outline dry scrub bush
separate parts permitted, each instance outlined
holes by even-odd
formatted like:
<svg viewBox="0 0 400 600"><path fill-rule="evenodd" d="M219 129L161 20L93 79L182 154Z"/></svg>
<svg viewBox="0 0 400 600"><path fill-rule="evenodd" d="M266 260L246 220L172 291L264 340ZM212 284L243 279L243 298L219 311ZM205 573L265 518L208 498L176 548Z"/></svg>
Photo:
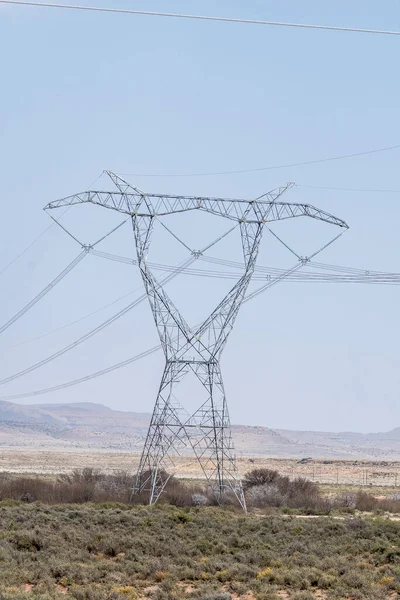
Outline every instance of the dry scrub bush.
<svg viewBox="0 0 400 600"><path fill-rule="evenodd" d="M203 485L195 484L191 482L185 482L178 479L164 470L157 473L164 487L160 501L169 503L179 507L202 506L215 504ZM135 504L147 504L149 499L149 493L145 491L132 498ZM150 470L143 473L141 478L140 485L145 484L148 488L152 477L152 472Z"/></svg>
<svg viewBox="0 0 400 600"><path fill-rule="evenodd" d="M106 475L95 469L87 468L80 470L75 470L70 474L64 474L59 476L56 481L47 480L40 477L25 477L0 474L0 500L8 499L21 500L27 502L41 501L49 504L68 503L82 503L91 501L108 502L128 502L130 497L131 479L127 472L118 472L112 475Z"/></svg>
<svg viewBox="0 0 400 600"><path fill-rule="evenodd" d="M68 474L60 474L55 481L46 480L38 476L26 477L4 474L0 474L0 500L8 499L29 502L39 501L49 504L62 504L94 502L117 502L130 503L132 499L132 493L133 477L126 471L121 471L111 474L106 474L97 469L89 468L75 470ZM178 506L206 505L213 504L212 498L208 498L202 486L184 483L165 473L166 483L162 500ZM148 494L144 493L134 498L135 503L142 504L148 503Z"/></svg>
<svg viewBox="0 0 400 600"><path fill-rule="evenodd" d="M291 481L288 477L282 476L276 471L265 469L255 469L245 474L243 482L243 486L246 492L246 498L249 506L261 508L268 507L281 507L309 509L324 511L329 511L329 503L322 497L316 484L303 478L297 478Z"/></svg>
<svg viewBox="0 0 400 600"><path fill-rule="evenodd" d="M400 513L400 500L387 498L383 499L378 499L371 495L360 490L355 497L355 508L361 511L369 512L378 511L383 511L393 513Z"/></svg>
<svg viewBox="0 0 400 600"><path fill-rule="evenodd" d="M48 504L80 504L90 502L106 503L147 504L149 499L148 492L131 497L133 478L127 471L121 471L110 474L103 473L97 469L85 468L80 470L76 469L69 474L63 474L53 480L37 476L22 476L0 473L0 500L20 501L31 503L38 501ZM357 510L365 512L381 512L400 513L400 499L378 499L362 491L353 494L348 493L330 500L322 497L316 484L306 479L298 478L291 481L288 477L282 476L276 471L265 469L254 469L245 475L243 482L248 506L258 508L279 508L284 511L299 510L307 513L326 514L333 508L346 512ZM204 484L179 480L163 471L165 487L159 502L172 504L178 507L197 507L216 506L220 503L225 506L238 507L237 500L232 493L226 493L221 502Z"/></svg>
<svg viewBox="0 0 400 600"><path fill-rule="evenodd" d="M345 493L334 498L332 503L333 507L340 509L348 509L352 511L357 510L363 512L375 512L379 513L386 512L395 514L400 513L400 501L397 497L389 498L379 499L372 495L363 491L359 491L355 493Z"/></svg>
<svg viewBox="0 0 400 600"><path fill-rule="evenodd" d="M243 486L244 490L248 490L253 487L258 486L269 485L275 483L281 477L277 471L264 468L258 468L247 472L244 476L243 482Z"/></svg>

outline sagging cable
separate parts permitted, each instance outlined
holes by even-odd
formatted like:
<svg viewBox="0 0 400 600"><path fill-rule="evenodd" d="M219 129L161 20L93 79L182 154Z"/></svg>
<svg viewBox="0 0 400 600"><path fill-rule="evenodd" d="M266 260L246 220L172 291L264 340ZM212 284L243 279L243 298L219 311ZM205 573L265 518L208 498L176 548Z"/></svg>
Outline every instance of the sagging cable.
<svg viewBox="0 0 400 600"><path fill-rule="evenodd" d="M36 304L48 293L70 272L77 266L88 253L88 249L83 249L77 257L50 283L34 298L23 308L10 319L0 327L0 335L5 331L20 318L24 315Z"/></svg>

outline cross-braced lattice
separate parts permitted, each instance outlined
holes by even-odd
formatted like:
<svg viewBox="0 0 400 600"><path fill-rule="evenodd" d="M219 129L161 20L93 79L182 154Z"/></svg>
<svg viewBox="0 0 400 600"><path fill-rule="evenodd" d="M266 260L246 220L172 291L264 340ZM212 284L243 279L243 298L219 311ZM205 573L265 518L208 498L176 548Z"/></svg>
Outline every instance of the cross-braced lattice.
<svg viewBox="0 0 400 600"><path fill-rule="evenodd" d="M164 352L166 362L134 485L134 493L148 492L149 503L154 503L159 497L168 481L168 472L175 456L185 448L193 451L210 486L219 502L223 501L227 494L234 494L242 507L246 508L242 487L236 465L227 404L220 366L220 358L252 278L265 224L273 221L306 216L348 229L345 222L308 204L290 204L279 201L280 197L292 184L277 189L253 201L149 194L142 192L112 173L108 172L117 188L118 192L87 191L49 204L46 209L91 202L131 216L136 247L137 260ZM239 226L244 259L244 271L242 276L204 322L194 328L190 327L151 271L146 259L151 242L155 220L162 216L194 210L204 211L235 221ZM184 377L192 373L200 384L203 399L193 414L189 414L177 399L175 393Z"/></svg>

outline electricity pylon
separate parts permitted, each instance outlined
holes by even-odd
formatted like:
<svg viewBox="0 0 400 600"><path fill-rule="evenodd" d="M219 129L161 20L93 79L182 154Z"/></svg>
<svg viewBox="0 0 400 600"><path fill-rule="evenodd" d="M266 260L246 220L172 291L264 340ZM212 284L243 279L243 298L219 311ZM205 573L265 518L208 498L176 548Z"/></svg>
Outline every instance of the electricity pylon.
<svg viewBox="0 0 400 600"><path fill-rule="evenodd" d="M218 198L162 195L144 193L111 172L107 172L118 190L114 192L88 191L47 204L45 210L85 203L96 204L129 215L132 221L138 264L165 356L166 362L134 485L134 493L148 492L150 504L157 502L167 482L166 469L174 456L186 448L192 449L210 486L218 501L222 502L227 493L233 493L242 507L246 509L245 499L235 460L228 409L220 367L220 358L253 275L265 223L304 216L323 221L347 229L347 223L308 204L285 203L278 199L294 184L288 184L251 201ZM237 282L204 322L194 328L190 327L151 271L147 262L155 221L165 216L195 210L204 211L233 221L239 226L244 260L244 272ZM203 398L195 412L189 415L173 394L187 373L193 373L200 383Z"/></svg>

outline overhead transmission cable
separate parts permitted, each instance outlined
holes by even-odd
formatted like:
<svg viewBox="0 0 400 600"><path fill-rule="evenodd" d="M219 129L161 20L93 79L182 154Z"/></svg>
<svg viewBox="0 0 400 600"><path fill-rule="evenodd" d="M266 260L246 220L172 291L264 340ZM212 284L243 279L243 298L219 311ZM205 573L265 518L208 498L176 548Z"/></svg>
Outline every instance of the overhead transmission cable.
<svg viewBox="0 0 400 600"><path fill-rule="evenodd" d="M45 229L27 246L16 256L0 270L0 276L4 273L20 258L35 244L55 225L52 223Z"/></svg>
<svg viewBox="0 0 400 600"><path fill-rule="evenodd" d="M50 393L74 386L99 377L124 367L156 352L162 348L162 345L157 345L139 354L117 363L106 368L74 380L50 387L23 393L4 396L0 397L0 400L15 400ZM267 289L267 285L269 287L278 283L278 277L268 284L250 294L244 299L243 303L246 303ZM288 272L288 274L299 268L297 264L296 267L292 267ZM279 279L280 280L285 279L283 274Z"/></svg>
<svg viewBox="0 0 400 600"><path fill-rule="evenodd" d="M290 274L299 269L310 260L299 257L296 255L300 259L295 265L280 276L270 280L265 283L246 297L243 301L244 303L252 299L276 284ZM74 381L78 383L101 375L126 365L139 358L134 357L118 364L96 373ZM197 259L205 250L204 248L198 252L192 252L192 256L188 260L183 263L182 268L186 268L187 264ZM325 244L311 255L311 258L322 252L325 248L334 242L338 236L336 236ZM206 249L210 248L236 228L236 225L227 232L205 247ZM31 368L4 380L0 381L1 385L24 374L33 368ZM142 353L138 357L147 356L163 346L160 345ZM47 388L46 390L36 391L36 396L40 393L47 393L54 390ZM202 329L207 321L206 321L194 328L198 330ZM279 237L275 236L281 244L283 244L288 250L288 246ZM173 277L173 273L166 277L166 281ZM62 389L64 384L60 384L56 389ZM67 382L67 386L75 385L75 383ZM175 238L175 234L168 230ZM177 238L181 244L181 239Z"/></svg>
<svg viewBox="0 0 400 600"><path fill-rule="evenodd" d="M12 375L0 380L0 385L3 385L23 376L43 366L65 354L76 347L89 339L119 319L142 302L147 298L147 294L144 293L132 302L105 321L76 340L63 348L32 365ZM196 257L190 257L162 280L160 284L166 284L177 275L179 274L181 268L184 268L196 260Z"/></svg>
<svg viewBox="0 0 400 600"><path fill-rule="evenodd" d="M363 275L367 274L378 275L389 275L399 276L399 273L395 273L364 269L321 263L311 260L304 266L313 267L330 271L339 271L345 273L351 273ZM216 258L218 257L201 256L199 260L214 264L237 268L242 266L241 262L237 262L226 259ZM256 265L255 271L260 272L280 272L280 269L272 267L267 267Z"/></svg>
<svg viewBox="0 0 400 600"><path fill-rule="evenodd" d="M111 307L125 299L143 288L143 286L141 286L123 295L95 310L73 321L71 321L61 326L26 340L17 343L7 347L7 350L14 348L42 339L65 329L81 322Z"/></svg>
<svg viewBox="0 0 400 600"><path fill-rule="evenodd" d="M74 380L47 388L30 392L1 397L0 400L11 399L17 399L28 398L26 397L41 395L56 391L77 385L124 367L125 366L152 354L161 349L161 345L158 345L143 352L135 356L110 366L101 370Z"/></svg>
<svg viewBox="0 0 400 600"><path fill-rule="evenodd" d="M62 227L58 220L57 223L52 223L47 227L13 259L0 270L0 276L5 272L20 258L44 236L47 232L53 228L55 224L56 224ZM90 184L89 189L99 180L102 175L101 173L94 181ZM59 220L69 211L71 207L70 206L60 215Z"/></svg>
<svg viewBox="0 0 400 600"><path fill-rule="evenodd" d="M363 156L400 149L400 144L390 146L352 153L305 161L252 168L220 171L172 174L158 174L128 173L120 173L120 175L128 176L141 177L163 178L174 177L184 178L185 177L198 177L219 176L240 174L290 168L305 166L360 157ZM311 187L309 186L296 186L299 187Z"/></svg>
<svg viewBox="0 0 400 600"><path fill-rule="evenodd" d="M116 13L130 15L136 15L196 20L253 25L273 26L291 28L296 28L345 32L384 35L400 36L400 31L394 30L384 30L324 25L297 23L251 19L202 15L197 15L181 13L176 13L115 8L89 6L83 5L69 5L54 3L23 1L24 0L0 0L0 3L24 6L54 8L61 9L85 11L109 13Z"/></svg>
<svg viewBox="0 0 400 600"><path fill-rule="evenodd" d="M63 383L58 385L29 392L0 397L0 400L15 400L49 393L71 387L102 376L108 373L122 368L156 352L163 347L159 345L151 348L139 354L106 368L80 378ZM245 303L251 300L279 282L294 274L302 265L298 264L286 271L282 271L280 275L249 294L242 302Z"/></svg>
<svg viewBox="0 0 400 600"><path fill-rule="evenodd" d="M52 223L47 227L31 242L16 256L7 264L0 270L0 276L4 273L18 260L40 240L49 230L53 228L55 224ZM68 206L65 211L61 214L60 219L71 209Z"/></svg>
<svg viewBox="0 0 400 600"><path fill-rule="evenodd" d="M0 398L2 400L10 400L45 394L56 391L79 384L98 377L123 367L134 362L159 350L162 346L158 345L143 352L135 356L83 377L51 387L24 393L5 396ZM310 264L317 267L328 269L336 268L350 271L350 277L354 277L354 270L358 274L365 275L365 271L320 263L310 263L309 259L300 259L298 263L288 270L280 273L246 296L243 302L245 303L253 299L269 288L288 277L295 275L298 270L303 266ZM230 266L235 265L242 265L233 261L223 261L220 259L211 259L211 261L228 263ZM311 256L313 257L320 252L337 238L334 238ZM14 378L25 373L22 372L11 377ZM11 379L0 381L0 384L5 383ZM181 269L183 272L186 267L185 262ZM202 257L201 252L199 257L206 261L206 257ZM195 258L192 256L186 263L189 262ZM173 273L165 278L173 277ZM378 275L383 275L379 272L374 272ZM392 276L397 274L388 274ZM104 327L103 323L100 328ZM209 247L213 246L210 243ZM279 241L282 242L279 237Z"/></svg>
<svg viewBox="0 0 400 600"><path fill-rule="evenodd" d="M0 397L0 400L13 400L20 399L32 396L41 395L49 393L77 385L87 381L104 375L115 370L122 368L156 352L162 348L161 344L149 349L135 356L120 362L101 370L77 379L54 386L29 392ZM284 272L283 271L279 277L269 281L254 291L244 298L243 303L245 303L253 299L288 276L302 267L305 263L299 262L290 269Z"/></svg>
<svg viewBox="0 0 400 600"><path fill-rule="evenodd" d="M337 191L355 192L368 193L381 193L396 194L400 194L400 189L379 189L357 188L336 187L324 186L320 186L300 184L295 183L295 186L300 188L315 189L319 189Z"/></svg>
<svg viewBox="0 0 400 600"><path fill-rule="evenodd" d="M48 293L73 269L77 266L88 253L88 249L83 249L75 259L54 279L34 298L26 305L5 323L0 327L0 334L1 334L20 318L24 315Z"/></svg>
<svg viewBox="0 0 400 600"><path fill-rule="evenodd" d="M87 245L83 244L56 219L50 215L55 224L56 224L76 242L81 246L82 250L78 256L49 284L34 298L22 309L4 324L0 328L0 335L20 318L38 302L62 280L73 268L77 266L80 262L89 252L92 249L115 232L127 222L129 218L125 219L112 229L91 245Z"/></svg>
<svg viewBox="0 0 400 600"><path fill-rule="evenodd" d="M285 277L284 281L293 283L297 282L302 283L308 282L329 283L383 284L394 285L400 284L400 273L388 273L364 269L360 269L335 265L328 265L311 261L304 266L340 273L336 275L311 272L297 272ZM144 286L140 286L95 310L77 319L44 333L7 347L6 351L42 339L79 323L115 305L140 290ZM233 280L242 274L238 271L234 272L186 268L182 270L180 274L199 277ZM252 279L256 281L263 281L267 278L280 275L285 270L273 267L265 267L257 265L255 270L259 275L255 274ZM242 263L207 257L198 257L202 261L217 265L220 260L222 265L239 269L243 267ZM107 259L134 265L136 260L97 251L93 251L92 254ZM154 263L148 263L151 268L165 272L171 272L175 267Z"/></svg>
<svg viewBox="0 0 400 600"><path fill-rule="evenodd" d="M124 367L156 352L162 349L162 345L160 344L139 354L101 370L77 379L54 386L29 392L11 395L0 397L0 400L13 400L20 399L32 396L42 395L77 385L95 378L100 377L108 373ZM281 278L269 281L244 299L243 303L247 302L276 284L285 277L284 273ZM301 268L302 264L297 264L285 273L288 275L295 269ZM201 325L199 325L194 328L195 329Z"/></svg>
<svg viewBox="0 0 400 600"><path fill-rule="evenodd" d="M126 314L135 307L147 298L147 293L144 293L124 308L119 311L101 324L67 346L36 363L0 381L1 386L27 374L45 365L73 349L110 325ZM210 248L223 238L233 231L237 227L236 225L198 252L192 252L191 256L182 263L174 268L166 277L159 282L159 285L165 285L181 272L184 269L191 265L206 249ZM91 246L85 246L84 250L85 254L93 250L94 246L104 239L118 228L124 224L127 220L125 220L107 234Z"/></svg>
<svg viewBox="0 0 400 600"><path fill-rule="evenodd" d="M349 283L381 283L400 284L400 273L391 273L358 269L333 265L327 265L310 260L305 266L327 271L328 273L317 273L312 271L301 273L294 272L285 277L285 281L296 282ZM243 263L206 256L199 256L199 261L227 267L236 271L225 271L194 268L186 268L181 271L182 275L230 280L239 277L243 268ZM279 277L287 271L281 268L257 266L252 279L265 281L266 277ZM130 265L135 265L136 261L131 258L93 250L92 254L97 257ZM174 270L173 266L156 263L148 263L152 269L167 272ZM332 270L335 274L328 272Z"/></svg>

